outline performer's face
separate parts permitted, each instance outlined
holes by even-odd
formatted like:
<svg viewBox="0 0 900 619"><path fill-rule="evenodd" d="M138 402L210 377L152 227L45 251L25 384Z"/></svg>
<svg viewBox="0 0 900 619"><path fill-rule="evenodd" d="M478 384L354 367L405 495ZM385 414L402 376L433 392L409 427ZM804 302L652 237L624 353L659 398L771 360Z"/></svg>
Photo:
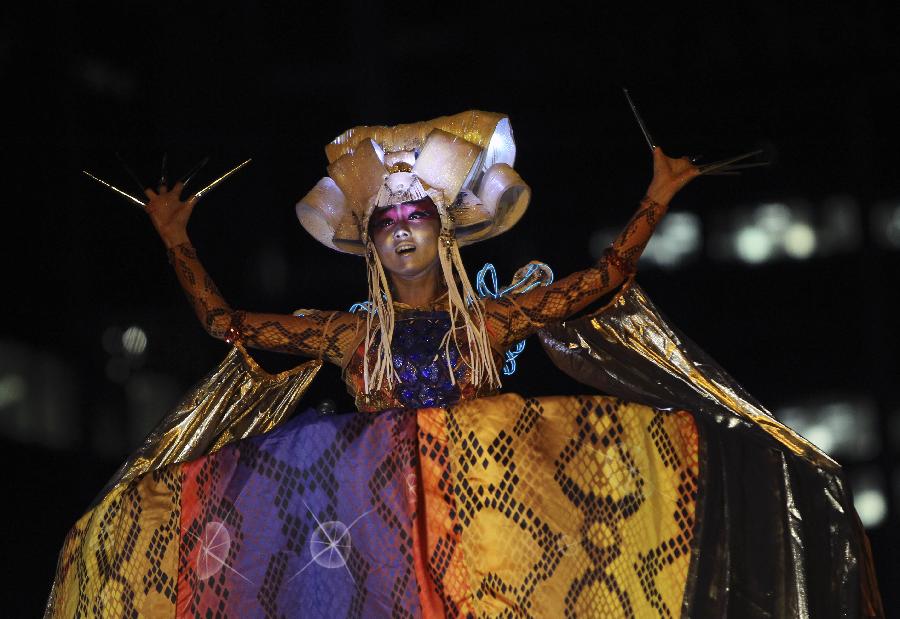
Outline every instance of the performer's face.
<svg viewBox="0 0 900 619"><path fill-rule="evenodd" d="M440 219L436 207L429 197L418 201L401 204L377 210L372 214L369 225L370 234L383 267L390 273L407 278L414 278L438 266L438 239L440 231Z"/></svg>

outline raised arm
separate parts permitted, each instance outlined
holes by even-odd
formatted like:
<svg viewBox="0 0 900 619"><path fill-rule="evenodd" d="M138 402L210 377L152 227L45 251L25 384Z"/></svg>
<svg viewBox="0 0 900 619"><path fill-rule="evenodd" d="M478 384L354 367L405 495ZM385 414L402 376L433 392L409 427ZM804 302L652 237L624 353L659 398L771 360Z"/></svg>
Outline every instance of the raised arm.
<svg viewBox="0 0 900 619"><path fill-rule="evenodd" d="M659 222L664 215L673 196L701 172L686 158L676 159L668 158L658 147L653 150L654 171L653 178L635 213L598 262L592 267L572 274L546 287L539 287L521 295L510 295L485 302L487 329L495 348L503 349L548 324L566 319L619 287L634 273L637 262Z"/></svg>
<svg viewBox="0 0 900 619"><path fill-rule="evenodd" d="M159 193L147 189L146 194L149 200L146 210L167 248L170 262L175 269L178 280L202 325L214 337L231 341L237 339L252 347L324 359L339 365L344 355L356 340L360 322L355 315L345 312L308 311L302 316L246 312L232 309L221 294L201 263L187 235L186 225L197 199L193 197L185 201L179 200L182 186L179 182L170 191L161 186Z"/></svg>

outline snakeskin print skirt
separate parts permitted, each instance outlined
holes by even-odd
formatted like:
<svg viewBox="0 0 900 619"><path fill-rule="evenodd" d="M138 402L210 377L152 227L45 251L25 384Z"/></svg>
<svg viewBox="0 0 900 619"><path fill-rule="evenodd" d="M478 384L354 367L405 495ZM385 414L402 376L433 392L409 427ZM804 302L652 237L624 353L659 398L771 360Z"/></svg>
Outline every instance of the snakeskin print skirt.
<svg viewBox="0 0 900 619"><path fill-rule="evenodd" d="M692 416L599 396L526 398L508 394L462 402L446 408L321 415L310 409L266 434L238 441L199 459L162 468L117 486L71 528L61 553L48 617L363 617L680 617L694 534L698 471L698 433Z"/></svg>

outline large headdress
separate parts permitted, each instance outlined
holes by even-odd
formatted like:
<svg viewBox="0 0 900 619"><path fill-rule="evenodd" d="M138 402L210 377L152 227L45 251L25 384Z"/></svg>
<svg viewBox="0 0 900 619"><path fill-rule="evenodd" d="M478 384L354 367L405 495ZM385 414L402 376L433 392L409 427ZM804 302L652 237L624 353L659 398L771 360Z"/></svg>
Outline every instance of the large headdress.
<svg viewBox="0 0 900 619"><path fill-rule="evenodd" d="M372 367L366 367L366 390L379 387L383 379L394 380L389 344L393 326L393 310L388 282L368 235L368 220L375 208L431 197L440 215L442 227L439 254L448 292L448 301L452 328L447 336L456 338L455 326L465 324L473 382L486 381L499 385L499 378L492 359L481 308L459 257L458 247L490 238L509 230L522 216L530 200L530 189L513 169L516 149L509 120L505 115L475 110L423 122L392 126L361 126L346 131L325 147L329 171L295 207L302 226L322 244L339 251L367 257L371 311L367 339L371 337L373 315L377 316L381 331L377 359Z"/></svg>
<svg viewBox="0 0 900 619"><path fill-rule="evenodd" d="M530 198L530 189L512 168L515 158L515 145L509 120L505 115L479 111L469 111L424 122L393 126L361 126L346 131L325 147L329 172L296 206L297 215L305 229L326 246L342 252L365 255L367 219L377 203L394 184L392 174L412 174L435 203L443 217L447 216L460 246L495 236L511 228L523 214Z"/></svg>

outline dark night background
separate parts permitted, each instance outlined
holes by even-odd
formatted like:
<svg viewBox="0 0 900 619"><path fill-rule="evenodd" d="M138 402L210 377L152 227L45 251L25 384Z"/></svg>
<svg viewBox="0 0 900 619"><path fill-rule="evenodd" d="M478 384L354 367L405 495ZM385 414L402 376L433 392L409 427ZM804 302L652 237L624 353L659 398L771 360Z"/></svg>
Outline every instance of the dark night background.
<svg viewBox="0 0 900 619"><path fill-rule="evenodd" d="M659 144L670 154L704 154L706 161L760 147L774 165L735 177L699 178L675 199L667 244L642 266L639 281L666 314L770 408L844 463L869 533L888 614L896 607L900 570L893 556L900 536L900 399L897 388L900 327L896 317L900 273L899 40L889 4L805 10L788 5L662 11L588 8L588 4L543 3L537 12L520 5L332 2L326 5L262 2L230 7L129 2L6 5L0 27L0 73L3 79L3 317L0 335L0 463L3 473L3 616L37 616L42 609L64 535L124 457L187 388L221 360L228 346L205 335L185 301L150 223L138 209L79 174L84 168L131 192L134 185L113 156L117 150L147 182L157 177L163 151L176 175L209 154L201 182L252 156L255 162L197 206L189 231L204 263L234 308L288 312L299 307L343 308L366 297L363 262L320 247L296 222L293 206L325 172L324 144L351 125L411 122L475 108L509 113L518 143L517 169L534 190L529 212L510 234L463 251L470 274L491 260L503 280L532 258L547 261L559 275L586 266L607 232L624 224L649 180L649 153L620 91L627 84ZM580 389L554 369L532 341L505 388L525 394L572 393ZM335 368L324 368L306 400L310 407L330 397L343 409L351 406ZM284 369L300 360L260 353L265 368Z"/></svg>

